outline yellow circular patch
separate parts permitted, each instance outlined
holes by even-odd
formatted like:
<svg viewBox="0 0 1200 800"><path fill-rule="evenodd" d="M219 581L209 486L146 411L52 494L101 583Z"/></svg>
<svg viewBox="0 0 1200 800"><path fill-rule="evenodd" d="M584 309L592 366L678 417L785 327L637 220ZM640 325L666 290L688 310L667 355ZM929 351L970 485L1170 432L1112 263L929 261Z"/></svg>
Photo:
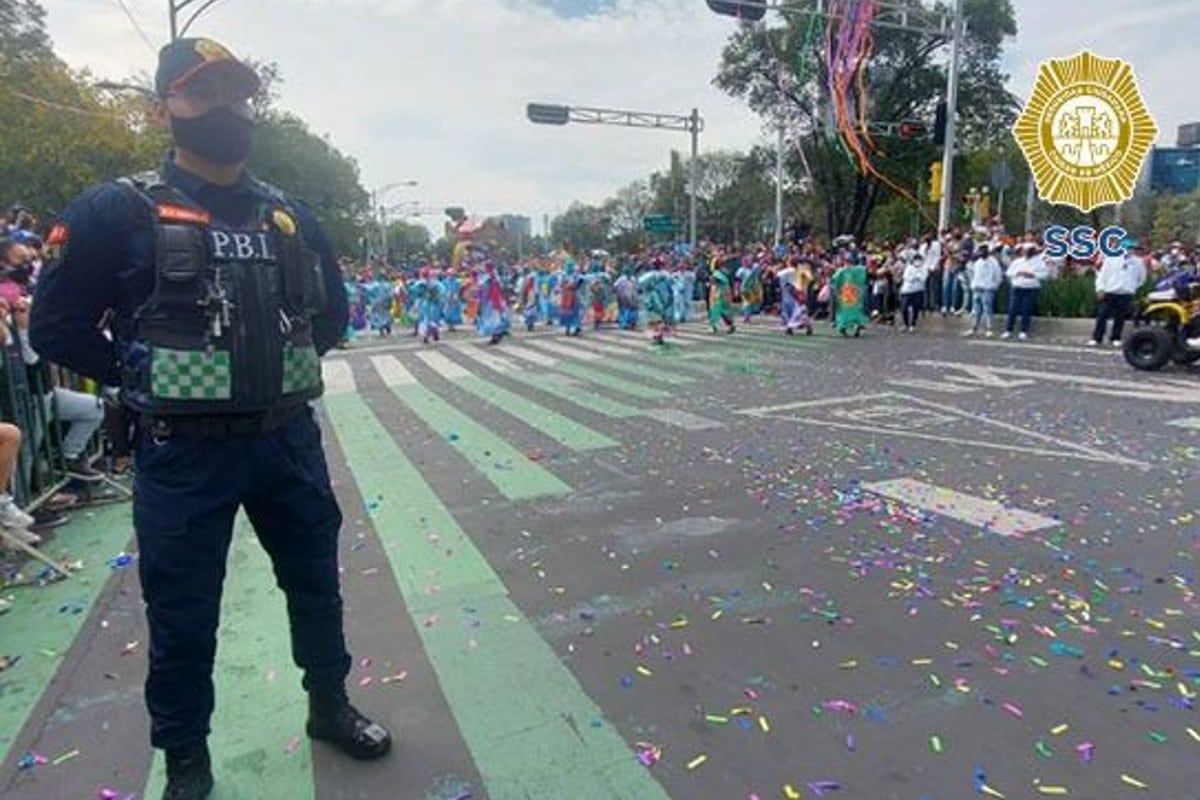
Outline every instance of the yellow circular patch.
<svg viewBox="0 0 1200 800"><path fill-rule="evenodd" d="M285 235L292 236L296 234L297 228L295 220L286 212L281 209L277 209L273 211L272 220L276 228Z"/></svg>
<svg viewBox="0 0 1200 800"><path fill-rule="evenodd" d="M1042 63L1031 97L1011 130L1030 166L1040 196L1048 202L1070 206L1087 213L1100 206L1122 202L1132 197L1140 169L1159 131L1143 102L1131 65L1120 59L1106 59L1084 50L1070 58Z"/></svg>

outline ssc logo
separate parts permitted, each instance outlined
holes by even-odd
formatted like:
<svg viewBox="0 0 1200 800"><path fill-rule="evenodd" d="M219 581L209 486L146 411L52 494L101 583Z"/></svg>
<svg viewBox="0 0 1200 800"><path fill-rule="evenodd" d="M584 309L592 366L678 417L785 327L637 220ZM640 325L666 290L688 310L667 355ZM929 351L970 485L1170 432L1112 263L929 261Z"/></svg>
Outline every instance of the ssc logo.
<svg viewBox="0 0 1200 800"><path fill-rule="evenodd" d="M1085 261L1093 259L1098 252L1107 257L1119 257L1126 254L1127 231L1117 226L1110 226L1099 232L1088 226L1081 226L1070 229L1063 226L1051 226L1044 231L1045 255L1053 260L1068 257Z"/></svg>
<svg viewBox="0 0 1200 800"><path fill-rule="evenodd" d="M1104 59L1085 50L1070 58L1043 62L1030 99L1011 130L1031 169L1039 194L1049 202L1071 206L1086 213L1098 207L1127 200L1132 196L1140 169L1159 130L1142 100L1131 65L1121 59Z"/></svg>

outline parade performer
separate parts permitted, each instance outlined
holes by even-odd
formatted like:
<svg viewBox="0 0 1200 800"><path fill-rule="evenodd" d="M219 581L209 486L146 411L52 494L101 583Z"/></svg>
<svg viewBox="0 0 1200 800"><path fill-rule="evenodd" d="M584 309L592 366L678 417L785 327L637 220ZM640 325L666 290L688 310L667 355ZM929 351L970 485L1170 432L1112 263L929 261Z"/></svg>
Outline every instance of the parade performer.
<svg viewBox="0 0 1200 800"><path fill-rule="evenodd" d="M478 287L480 278L478 269L472 266L462 286L460 297L465 299L464 319L467 324L478 327L479 298Z"/></svg>
<svg viewBox="0 0 1200 800"><path fill-rule="evenodd" d="M558 304L557 300L559 276L548 268L542 268L538 275L539 305L542 321L553 326L559 324Z"/></svg>
<svg viewBox="0 0 1200 800"><path fill-rule="evenodd" d="M350 338L368 327L367 315L368 293L366 282L357 276L351 286L351 290L348 298L350 311L349 324L351 333Z"/></svg>
<svg viewBox="0 0 1200 800"><path fill-rule="evenodd" d="M441 285L431 267L426 267L422 272L421 289L419 304L418 334L427 345L431 341L439 341L443 302Z"/></svg>
<svg viewBox="0 0 1200 800"><path fill-rule="evenodd" d="M709 323L714 334L718 332L718 322L722 323L729 334L735 333L736 328L733 321L732 287L728 272L724 269L719 268L713 270L710 291L710 300Z"/></svg>
<svg viewBox="0 0 1200 800"><path fill-rule="evenodd" d="M808 336L813 333L813 326L808 313L807 302L808 289L812 281L812 275L807 266L802 264L798 267L790 263L777 274L781 300L781 319L785 332L789 335L794 335L797 329L803 328Z"/></svg>
<svg viewBox="0 0 1200 800"><path fill-rule="evenodd" d="M493 262L488 261L485 265L483 273L479 280L479 314L477 326L480 333L489 339L491 344L498 344L510 331L510 322L509 311L503 287Z"/></svg>
<svg viewBox="0 0 1200 800"><path fill-rule="evenodd" d="M582 286L582 279L577 273L577 269L575 261L568 257L563 268L563 273L559 277L559 315L566 334L570 336L580 336L582 329L582 308L580 294Z"/></svg>
<svg viewBox="0 0 1200 800"><path fill-rule="evenodd" d="M527 267L518 279L516 287L516 307L521 313L527 331L533 332L539 315L538 273L531 267Z"/></svg>
<svg viewBox="0 0 1200 800"><path fill-rule="evenodd" d="M831 280L831 299L834 305L834 319L836 330L845 337L851 333L857 338L869 320L864 307L867 287L867 269L862 263L846 265L836 271Z"/></svg>
<svg viewBox="0 0 1200 800"><path fill-rule="evenodd" d="M695 285L695 273L686 263L680 262L677 266L672 279L672 286L674 306L674 323L681 324L689 321Z"/></svg>
<svg viewBox="0 0 1200 800"><path fill-rule="evenodd" d="M376 275L374 280L366 286L369 325L372 331L378 333L380 337L391 336L393 321L391 312L392 298L392 287L380 269Z"/></svg>
<svg viewBox="0 0 1200 800"><path fill-rule="evenodd" d="M752 317L760 312L763 302L762 265L756 260L746 257L736 275L741 287L743 321L749 325Z"/></svg>
<svg viewBox="0 0 1200 800"><path fill-rule="evenodd" d="M634 275L633 265L627 264L622 269L622 273L615 283L614 288L617 300L618 310L618 327L623 330L636 330L638 321L638 287Z"/></svg>
<svg viewBox="0 0 1200 800"><path fill-rule="evenodd" d="M587 285L591 309L594 330L599 330L601 323L605 321L606 311L612 287L609 277L604 269L602 261L598 258L593 258L590 267L590 273L587 277Z"/></svg>
<svg viewBox="0 0 1200 800"><path fill-rule="evenodd" d="M457 278L457 271L451 267L441 281L442 294L444 299L443 314L443 321L451 332L455 331L457 326L463 324L463 306L462 295L463 289L461 281Z"/></svg>
<svg viewBox="0 0 1200 800"><path fill-rule="evenodd" d="M666 335L670 332L673 312L673 296L671 279L664 269L661 261L656 259L651 270L639 276L638 284L644 298L647 315L647 323L653 343L660 345L664 343Z"/></svg>
<svg viewBox="0 0 1200 800"><path fill-rule="evenodd" d="M411 300L407 283L402 274L397 274L392 287L392 296L391 313L395 324L403 328L408 328L415 324L411 314Z"/></svg>

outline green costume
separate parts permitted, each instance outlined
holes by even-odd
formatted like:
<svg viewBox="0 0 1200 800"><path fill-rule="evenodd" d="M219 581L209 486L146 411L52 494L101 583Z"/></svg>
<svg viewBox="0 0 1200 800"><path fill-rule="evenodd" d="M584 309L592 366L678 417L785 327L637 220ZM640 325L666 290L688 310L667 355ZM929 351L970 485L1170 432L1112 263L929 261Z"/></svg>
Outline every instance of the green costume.
<svg viewBox="0 0 1200 800"><path fill-rule="evenodd" d="M710 302L709 321L715 333L722 322L732 328L732 315L734 311L732 301L732 289L729 277L725 270L719 268L712 271L712 284L710 288Z"/></svg>
<svg viewBox="0 0 1200 800"><path fill-rule="evenodd" d="M842 268L835 273L831 280L831 297L835 305L835 324L839 333L845 334L852 331L857 335L859 329L866 326L869 320L864 307L867 288L867 271L864 265L855 265Z"/></svg>

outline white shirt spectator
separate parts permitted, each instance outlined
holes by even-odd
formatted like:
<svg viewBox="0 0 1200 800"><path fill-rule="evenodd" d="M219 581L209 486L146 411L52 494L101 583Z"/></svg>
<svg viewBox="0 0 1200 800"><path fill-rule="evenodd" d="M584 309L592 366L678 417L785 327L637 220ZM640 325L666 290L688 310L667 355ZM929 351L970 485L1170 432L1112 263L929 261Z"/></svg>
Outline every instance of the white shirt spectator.
<svg viewBox="0 0 1200 800"><path fill-rule="evenodd" d="M937 270L941 265L943 253L942 242L938 239L934 239L923 247L923 266L927 273Z"/></svg>
<svg viewBox="0 0 1200 800"><path fill-rule="evenodd" d="M919 293L925 290L926 283L928 276L928 270L924 263L912 259L905 267L903 273L901 289L901 294L906 294Z"/></svg>
<svg viewBox="0 0 1200 800"><path fill-rule="evenodd" d="M973 270L970 287L973 291L998 289L1004 279L1004 272L998 260L992 255L976 260Z"/></svg>
<svg viewBox="0 0 1200 800"><path fill-rule="evenodd" d="M1102 264L1096 275L1095 288L1097 294L1134 295L1146 279L1146 266L1141 258L1128 254L1123 256L1105 256Z"/></svg>
<svg viewBox="0 0 1200 800"><path fill-rule="evenodd" d="M1021 255L1012 262L1007 271L1007 276L1013 288L1035 289L1040 288L1041 282L1045 279L1047 272L1045 263L1040 255L1029 257Z"/></svg>

